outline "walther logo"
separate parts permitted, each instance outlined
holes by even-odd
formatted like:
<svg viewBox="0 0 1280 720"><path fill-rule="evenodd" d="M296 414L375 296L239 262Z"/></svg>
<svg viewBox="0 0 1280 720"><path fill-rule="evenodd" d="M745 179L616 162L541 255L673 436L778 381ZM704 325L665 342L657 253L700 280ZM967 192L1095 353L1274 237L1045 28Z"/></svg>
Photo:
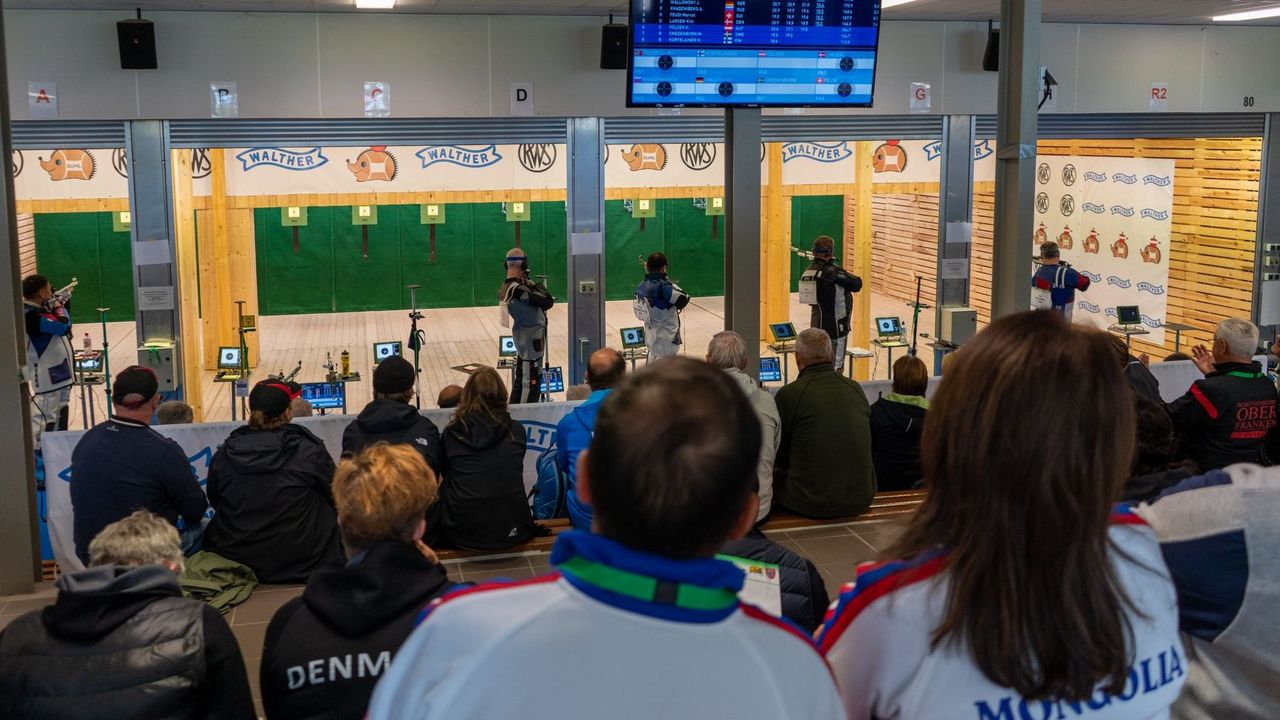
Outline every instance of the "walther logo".
<svg viewBox="0 0 1280 720"><path fill-rule="evenodd" d="M494 165L502 160L503 156L497 152L495 145L477 147L452 145L446 146L427 146L414 154L421 159L423 168L439 163L447 163L469 168L480 168Z"/></svg>
<svg viewBox="0 0 1280 720"><path fill-rule="evenodd" d="M1098 305L1093 304L1086 301L1079 301L1077 304L1077 308L1084 310L1091 313L1098 313L1100 309Z"/></svg>
<svg viewBox="0 0 1280 720"><path fill-rule="evenodd" d="M1085 213L1105 214L1106 210L1106 206L1092 203L1084 203L1082 207Z"/></svg>
<svg viewBox="0 0 1280 720"><path fill-rule="evenodd" d="M1122 289L1128 289L1133 283L1128 279L1112 275L1114 276L1108 276L1107 281L1107 285L1118 287Z"/></svg>
<svg viewBox="0 0 1280 720"><path fill-rule="evenodd" d="M1108 176L1104 173L1090 172L1085 172L1084 177L1086 181L1097 182L1105 182L1108 180Z"/></svg>
<svg viewBox="0 0 1280 720"><path fill-rule="evenodd" d="M1126 217L1132 217L1135 213L1132 208L1117 205L1111 208L1111 213L1114 215L1118 215Z"/></svg>
<svg viewBox="0 0 1280 720"><path fill-rule="evenodd" d="M1112 175L1112 180L1115 182L1130 185L1136 184L1138 181L1136 175L1116 173Z"/></svg>
<svg viewBox="0 0 1280 720"><path fill-rule="evenodd" d="M1169 218L1169 213L1166 211L1157 211L1153 209L1142 209L1140 213L1143 218L1159 220L1163 221Z"/></svg>
<svg viewBox="0 0 1280 720"><path fill-rule="evenodd" d="M1154 185L1162 187L1166 187L1172 184L1171 178L1165 176L1147 175L1143 177L1143 184L1148 185Z"/></svg>
<svg viewBox="0 0 1280 720"><path fill-rule="evenodd" d="M545 143L536 144L521 144L518 148L517 157L522 167L533 173L541 173L550 169L555 163L557 159L557 152L555 144Z"/></svg>
<svg viewBox="0 0 1280 720"><path fill-rule="evenodd" d="M1080 273L1082 275L1089 278L1091 282L1100 282L1102 279L1102 275L1085 270L1081 270Z"/></svg>
<svg viewBox="0 0 1280 720"><path fill-rule="evenodd" d="M843 142L826 144L822 143L806 143L797 142L785 144L782 150L784 163L797 159L806 159L824 163L835 163L846 159L852 156L852 152L848 147L848 142Z"/></svg>
<svg viewBox="0 0 1280 720"><path fill-rule="evenodd" d="M1161 295L1165 294L1165 287L1146 282L1139 282L1137 286L1138 291L1147 292L1153 295Z"/></svg>
<svg viewBox="0 0 1280 720"><path fill-rule="evenodd" d="M295 151L279 148L251 148L237 154L236 159L242 162L243 170L247 171L262 166L276 167L293 171L304 171L319 168L327 163L328 159L322 152L322 147L315 147L310 149L301 151Z"/></svg>
<svg viewBox="0 0 1280 720"><path fill-rule="evenodd" d="M699 143L685 143L680 146L680 157L683 164L692 171L701 171L707 169L714 163L717 155L717 150L714 143L703 142Z"/></svg>

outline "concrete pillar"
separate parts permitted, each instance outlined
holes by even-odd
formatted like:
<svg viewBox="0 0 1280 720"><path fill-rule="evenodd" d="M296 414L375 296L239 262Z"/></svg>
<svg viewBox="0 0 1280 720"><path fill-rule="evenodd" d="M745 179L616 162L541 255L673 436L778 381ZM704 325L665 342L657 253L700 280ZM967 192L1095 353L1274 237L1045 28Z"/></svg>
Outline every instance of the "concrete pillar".
<svg viewBox="0 0 1280 720"><path fill-rule="evenodd" d="M592 352L604 346L605 311L604 216L605 210L603 165L605 158L603 119L597 118L575 118L568 121L568 179L567 208L569 237L568 272L569 313L568 328L569 341L566 385L582 382L585 377L587 360Z"/></svg>
<svg viewBox="0 0 1280 720"><path fill-rule="evenodd" d="M747 373L755 377L758 371L760 342L761 292L761 183L760 179L761 115L759 108L733 108L726 110L725 167L726 216L725 225L725 329L739 332L746 342L748 357Z"/></svg>

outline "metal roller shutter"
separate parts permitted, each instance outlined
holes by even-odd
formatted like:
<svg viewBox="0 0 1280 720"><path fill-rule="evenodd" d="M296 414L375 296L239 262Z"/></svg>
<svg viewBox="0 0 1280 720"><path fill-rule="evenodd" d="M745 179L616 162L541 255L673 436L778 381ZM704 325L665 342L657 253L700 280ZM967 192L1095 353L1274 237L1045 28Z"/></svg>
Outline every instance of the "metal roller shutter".
<svg viewBox="0 0 1280 720"><path fill-rule="evenodd" d="M171 146L176 147L321 146L363 146L371 144L408 145L565 143L567 139L567 121L563 118L496 118L309 120L174 120L169 123Z"/></svg>
<svg viewBox="0 0 1280 720"><path fill-rule="evenodd" d="M110 148L123 147L125 143L125 124L120 121L13 121L12 126L12 144L15 149L40 149L73 147L86 148Z"/></svg>

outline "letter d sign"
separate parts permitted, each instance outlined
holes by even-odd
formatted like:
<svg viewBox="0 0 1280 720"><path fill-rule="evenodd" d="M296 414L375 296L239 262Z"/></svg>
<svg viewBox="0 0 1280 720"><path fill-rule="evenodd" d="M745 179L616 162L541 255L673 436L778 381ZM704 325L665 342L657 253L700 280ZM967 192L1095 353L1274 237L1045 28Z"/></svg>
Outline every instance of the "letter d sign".
<svg viewBox="0 0 1280 720"><path fill-rule="evenodd" d="M510 83L510 115L515 116L530 116L534 114L534 106L533 83L529 82Z"/></svg>

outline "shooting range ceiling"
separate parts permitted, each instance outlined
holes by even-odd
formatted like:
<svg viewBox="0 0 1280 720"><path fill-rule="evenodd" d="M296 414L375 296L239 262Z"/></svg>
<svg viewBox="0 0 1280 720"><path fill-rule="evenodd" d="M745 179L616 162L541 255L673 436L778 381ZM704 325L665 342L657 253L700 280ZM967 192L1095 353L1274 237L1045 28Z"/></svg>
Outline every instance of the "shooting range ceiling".
<svg viewBox="0 0 1280 720"><path fill-rule="evenodd" d="M1179 24L1207 24L1212 16L1280 6L1280 0L1044 0L1044 21L1049 22ZM353 0L2 0L5 9L70 9L130 12L139 7L144 11L175 10L244 12L355 12ZM612 11L625 18L627 0L399 0L393 12L455 14L560 15L606 15ZM917 0L908 4L884 10L884 18L892 20L955 20L982 21L999 18L1001 0ZM1247 24L1280 25L1280 17Z"/></svg>

